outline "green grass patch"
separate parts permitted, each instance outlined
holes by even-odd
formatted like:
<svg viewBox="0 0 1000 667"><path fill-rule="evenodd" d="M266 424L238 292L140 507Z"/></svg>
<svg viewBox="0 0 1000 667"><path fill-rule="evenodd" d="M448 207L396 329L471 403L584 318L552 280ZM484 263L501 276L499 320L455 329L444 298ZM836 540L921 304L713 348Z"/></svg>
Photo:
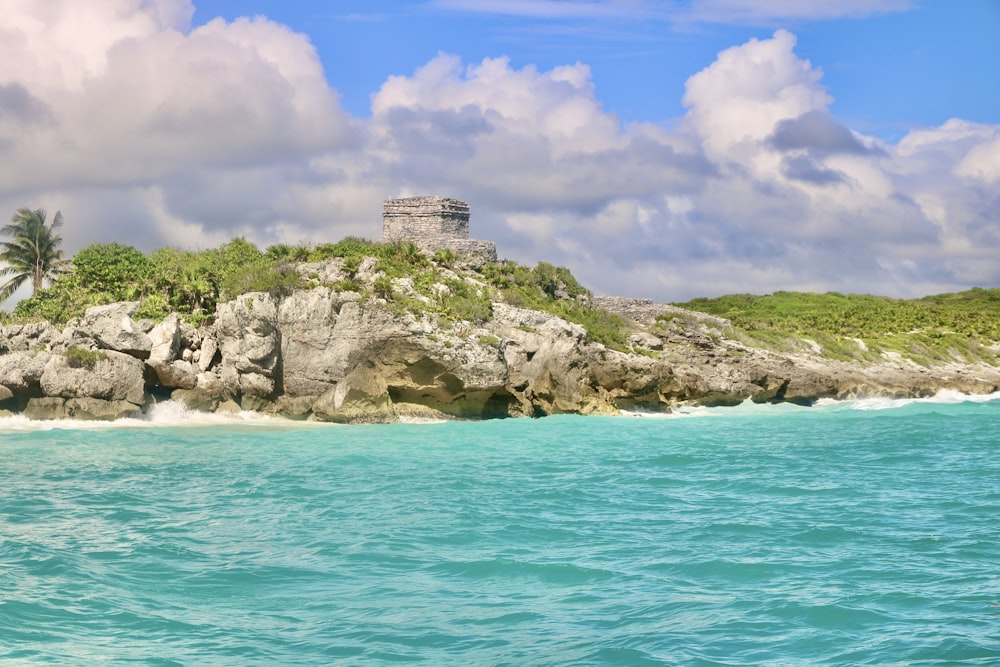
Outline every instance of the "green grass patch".
<svg viewBox="0 0 1000 667"><path fill-rule="evenodd" d="M84 368L90 370L94 369L98 361L106 360L107 356L104 351L96 350L98 351L75 347L69 347L63 354L67 361L67 365L72 368Z"/></svg>
<svg viewBox="0 0 1000 667"><path fill-rule="evenodd" d="M892 351L923 365L952 361L997 363L997 353L988 347L1000 339L1000 289L974 289L963 292L908 300L868 295L825 293L778 292L763 296L741 294L674 304L684 308L728 318L736 330L751 341L779 351L795 351L799 346L795 341L807 338L814 340L823 348L823 354L831 358L870 361L879 358L882 351ZM862 339L869 350L862 350L854 339Z"/></svg>

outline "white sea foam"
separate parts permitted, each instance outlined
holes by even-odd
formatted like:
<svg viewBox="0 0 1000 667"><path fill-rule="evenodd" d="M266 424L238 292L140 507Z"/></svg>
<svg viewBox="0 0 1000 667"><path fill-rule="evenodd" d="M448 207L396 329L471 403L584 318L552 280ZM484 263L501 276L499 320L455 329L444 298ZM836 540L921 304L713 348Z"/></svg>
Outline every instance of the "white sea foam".
<svg viewBox="0 0 1000 667"><path fill-rule="evenodd" d="M835 399L819 399L815 407L831 409L849 409L865 411L894 409L913 404L942 404L983 403L1000 400L1000 391L988 394L968 394L953 390L942 390L933 396L920 398L899 398L877 397L839 400Z"/></svg>
<svg viewBox="0 0 1000 667"><path fill-rule="evenodd" d="M183 404L173 400L155 404L133 417L119 419L114 421L100 421L65 419L55 420L32 420L22 415L0 418L0 432L47 431L59 429L68 430L93 430L114 429L198 427L240 425L281 426L291 424L304 424L279 417L248 411L227 414L199 412L188 408Z"/></svg>
<svg viewBox="0 0 1000 667"><path fill-rule="evenodd" d="M146 411L133 417L110 421L73 420L32 420L22 415L0 417L0 432L16 432L62 430L84 430L229 426L294 427L325 427L337 425L323 422L299 421L248 411L223 414L191 410L181 403L172 400L150 406ZM988 394L967 394L951 390L944 390L933 396L922 398L895 398L878 397L854 399L819 399L812 408L788 403L754 403L749 399L735 406L716 407L694 406L679 406L663 412L635 410L621 410L621 416L648 419L671 419L720 416L735 416L741 414L786 414L813 410L836 411L852 410L873 411L897 409L911 404L940 404L985 403L1000 400L1000 392ZM447 421L432 418L402 417L399 423L420 424L443 423Z"/></svg>
<svg viewBox="0 0 1000 667"><path fill-rule="evenodd" d="M691 405L693 406L682 406L674 407L666 411L640 410L621 410L620 415L626 417L649 419L674 419L704 416L708 415L713 408Z"/></svg>
<svg viewBox="0 0 1000 667"><path fill-rule="evenodd" d="M735 406L706 407L702 406L679 406L665 412L642 411L638 410L621 411L622 416L644 418L665 419L691 417L734 416L741 414L786 414L820 410L827 411L845 411L849 410L870 411L898 409L911 404L943 404L984 403L1000 400L1000 392L988 394L968 394L952 390L942 390L933 396L921 398L899 398L877 397L850 399L820 399L812 406L803 406L787 402L775 403L755 403L748 399Z"/></svg>
<svg viewBox="0 0 1000 667"><path fill-rule="evenodd" d="M447 419L431 417L407 416L400 416L397 422L404 424L441 424L450 422Z"/></svg>

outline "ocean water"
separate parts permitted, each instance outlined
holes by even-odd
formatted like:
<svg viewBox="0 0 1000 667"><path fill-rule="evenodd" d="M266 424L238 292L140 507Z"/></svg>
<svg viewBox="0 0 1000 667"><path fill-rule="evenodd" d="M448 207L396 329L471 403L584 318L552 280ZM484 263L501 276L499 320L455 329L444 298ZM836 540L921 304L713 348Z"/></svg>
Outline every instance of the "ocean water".
<svg viewBox="0 0 1000 667"><path fill-rule="evenodd" d="M148 420L99 425L0 420L0 663L79 665L730 665L1000 665L1000 395L970 399L953 395L930 400L827 403L816 407L762 406L694 410L670 417L553 417L537 420L349 426L310 425L251 418L213 421L165 405Z"/></svg>

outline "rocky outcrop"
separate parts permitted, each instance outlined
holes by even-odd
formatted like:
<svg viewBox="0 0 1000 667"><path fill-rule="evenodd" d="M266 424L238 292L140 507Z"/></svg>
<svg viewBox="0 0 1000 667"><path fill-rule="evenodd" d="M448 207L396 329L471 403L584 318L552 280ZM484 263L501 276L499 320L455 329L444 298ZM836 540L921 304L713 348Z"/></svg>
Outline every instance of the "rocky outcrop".
<svg viewBox="0 0 1000 667"><path fill-rule="evenodd" d="M476 419L561 414L613 414L622 410L667 411L682 405L734 405L744 401L810 403L822 398L926 396L945 388L984 394L1000 389L1000 369L985 364L953 363L925 367L891 354L874 364L830 360L813 351L789 354L748 347L733 336L726 320L635 299L594 299L629 320L628 352L612 350L591 341L583 327L546 313L494 302L488 323L449 321L429 313L419 315L384 300L331 287L344 276L337 260L308 269L331 283L278 298L262 293L247 294L218 307L213 323L197 330L174 315L157 324L133 320L137 304L116 304L89 309L84 317L60 329L43 324L10 325L0 330L0 412L20 412L32 418L114 419L134 414L154 401L171 398L198 410L226 412L257 410L293 418L348 423L385 422L411 417ZM380 275L374 261L364 261L356 273L370 281ZM407 298L418 299L406 279L396 279L394 286Z"/></svg>
<svg viewBox="0 0 1000 667"><path fill-rule="evenodd" d="M263 406L270 400L276 398L281 388L280 333L277 324L277 306L271 295L260 293L250 293L239 297L233 301L219 305L217 312L217 332L222 353L221 378L227 396L234 398L250 410Z"/></svg>
<svg viewBox="0 0 1000 667"><path fill-rule="evenodd" d="M146 379L152 386L168 389L194 389L197 385L197 368L191 361L195 353L182 344L184 340L181 320L175 313L166 318L149 332L151 348L146 364ZM216 351L210 344L204 354L210 359Z"/></svg>
<svg viewBox="0 0 1000 667"><path fill-rule="evenodd" d="M98 348L115 351L133 356L139 359L149 358L152 343L149 337L132 318L139 304L134 302L129 303L117 303L89 308L76 327L83 336L91 338Z"/></svg>
<svg viewBox="0 0 1000 667"><path fill-rule="evenodd" d="M74 358L61 355L52 355L47 362L39 379L40 386L45 396L68 398L93 398L111 401L127 401L138 408L144 404L145 390L142 361L120 352L108 351L99 354L92 364L80 365L74 363Z"/></svg>

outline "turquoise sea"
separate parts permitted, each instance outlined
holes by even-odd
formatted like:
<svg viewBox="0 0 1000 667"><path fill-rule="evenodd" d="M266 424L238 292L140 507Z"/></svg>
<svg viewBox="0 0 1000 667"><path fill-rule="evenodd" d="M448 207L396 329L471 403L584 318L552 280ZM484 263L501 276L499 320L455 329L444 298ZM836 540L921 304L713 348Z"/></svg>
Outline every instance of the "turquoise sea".
<svg viewBox="0 0 1000 667"><path fill-rule="evenodd" d="M213 421L164 404L149 419L102 426L0 420L0 663L78 665L707 665L1000 665L1000 396L970 398L953 395L930 400L829 403L815 407L759 406L696 410L668 417L557 417L484 422L343 426L300 424L255 418Z"/></svg>

